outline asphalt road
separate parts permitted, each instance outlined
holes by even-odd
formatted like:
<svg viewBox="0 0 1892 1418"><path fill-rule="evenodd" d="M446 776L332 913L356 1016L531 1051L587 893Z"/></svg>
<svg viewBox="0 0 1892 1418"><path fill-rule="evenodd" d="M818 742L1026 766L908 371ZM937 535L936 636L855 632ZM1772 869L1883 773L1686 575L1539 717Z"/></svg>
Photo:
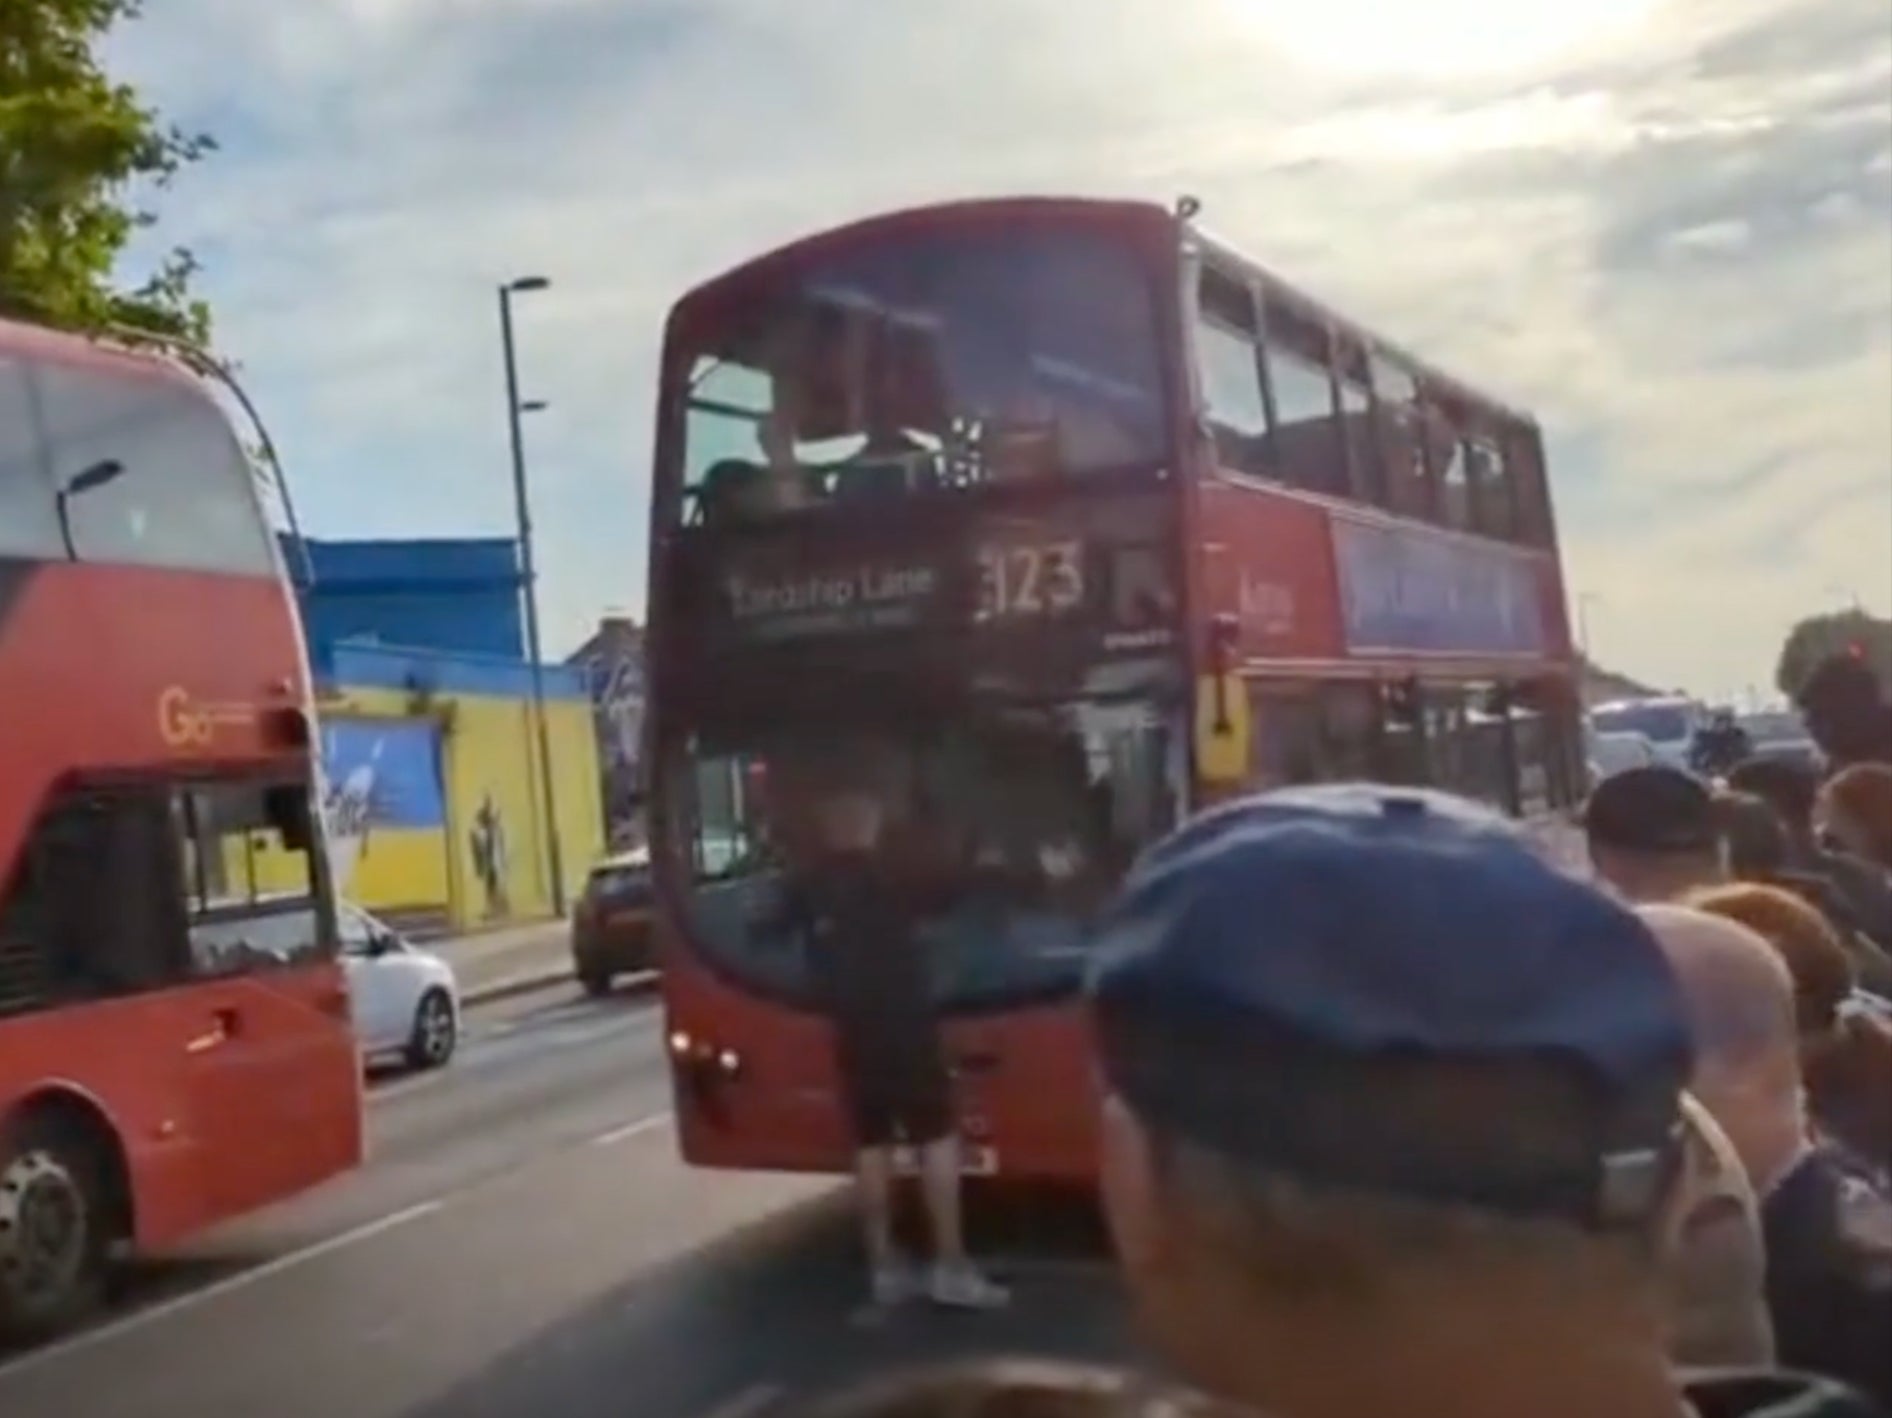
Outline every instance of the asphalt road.
<svg viewBox="0 0 1892 1418"><path fill-rule="evenodd" d="M472 1014L460 1058L442 1073L380 1084L371 1100L372 1162L359 1174L222 1231L184 1253L136 1271L117 1313L73 1339L0 1362L0 1412L11 1418L521 1418L629 1415L633 1418L740 1418L766 1398L910 1359L979 1350L1120 1356L1128 1351L1116 1289L1084 1240L1037 1212L997 1216L992 1233L1014 1251L1015 1306L1003 1315L949 1316L916 1309L882 1316L863 1309L844 1189L828 1181L691 1172L675 1160L659 1015L644 1000L594 1003L541 993Z"/></svg>

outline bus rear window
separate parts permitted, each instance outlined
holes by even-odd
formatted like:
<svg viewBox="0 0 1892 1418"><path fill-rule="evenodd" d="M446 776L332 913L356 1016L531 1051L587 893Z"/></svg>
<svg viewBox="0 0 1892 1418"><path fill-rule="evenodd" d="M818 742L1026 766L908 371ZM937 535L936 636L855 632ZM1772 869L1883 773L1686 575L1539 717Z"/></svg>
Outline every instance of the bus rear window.
<svg viewBox="0 0 1892 1418"><path fill-rule="evenodd" d="M671 364L680 414L682 517L688 522L745 521L846 500L1152 466L1164 458L1166 429L1153 281L1128 243L1094 230L996 229L905 235L854 245L719 301L681 327Z"/></svg>

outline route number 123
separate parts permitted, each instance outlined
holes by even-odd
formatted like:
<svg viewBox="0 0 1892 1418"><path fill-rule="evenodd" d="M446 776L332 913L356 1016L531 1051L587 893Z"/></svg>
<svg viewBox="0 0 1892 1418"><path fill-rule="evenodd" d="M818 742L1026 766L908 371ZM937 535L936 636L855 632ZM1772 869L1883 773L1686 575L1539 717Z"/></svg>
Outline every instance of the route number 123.
<svg viewBox="0 0 1892 1418"><path fill-rule="evenodd" d="M979 589L976 617L977 622L1062 615L1081 606L1085 598L1082 546L1077 540L1044 543L984 546L978 551Z"/></svg>

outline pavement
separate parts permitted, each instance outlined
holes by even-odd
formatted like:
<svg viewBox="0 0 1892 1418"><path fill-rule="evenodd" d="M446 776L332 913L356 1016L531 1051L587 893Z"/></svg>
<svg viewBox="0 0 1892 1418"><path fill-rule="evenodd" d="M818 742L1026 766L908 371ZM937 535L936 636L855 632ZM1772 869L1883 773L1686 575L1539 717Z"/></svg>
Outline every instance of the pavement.
<svg viewBox="0 0 1892 1418"><path fill-rule="evenodd" d="M370 1090L371 1161L359 1172L135 1269L115 1310L98 1325L58 1344L0 1359L0 1412L11 1418L416 1418L749 1418L766 1399L914 1359L1000 1350L1117 1358L1131 1352L1122 1303L1100 1254L1011 1255L1015 1305L1003 1314L957 1316L916 1309L886 1315L864 1308L846 1187L830 1179L692 1171L676 1158L660 1012L644 994L591 1001L565 983L470 1009L459 1056L440 1072L392 1077Z"/></svg>
<svg viewBox="0 0 1892 1418"><path fill-rule="evenodd" d="M567 919L555 919L429 940L424 946L451 961L460 984L463 1002L469 1005L489 1003L520 994L531 993L571 979L570 925ZM620 977L618 987L625 992L647 991L656 984L654 971Z"/></svg>

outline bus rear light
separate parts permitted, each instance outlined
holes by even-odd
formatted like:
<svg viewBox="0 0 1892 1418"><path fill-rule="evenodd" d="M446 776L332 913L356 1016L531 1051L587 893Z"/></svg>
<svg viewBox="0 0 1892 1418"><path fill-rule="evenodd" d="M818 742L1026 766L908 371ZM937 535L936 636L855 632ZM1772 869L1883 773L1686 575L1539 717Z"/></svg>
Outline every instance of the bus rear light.
<svg viewBox="0 0 1892 1418"><path fill-rule="evenodd" d="M668 1042L671 1053L680 1058L686 1058L691 1054L693 1042L690 1035L686 1032L680 1030L670 1033Z"/></svg>
<svg viewBox="0 0 1892 1418"><path fill-rule="evenodd" d="M719 1071L726 1077L735 1077L741 1070L741 1061L739 1056L735 1051L728 1049L723 1049L716 1055L716 1064Z"/></svg>

